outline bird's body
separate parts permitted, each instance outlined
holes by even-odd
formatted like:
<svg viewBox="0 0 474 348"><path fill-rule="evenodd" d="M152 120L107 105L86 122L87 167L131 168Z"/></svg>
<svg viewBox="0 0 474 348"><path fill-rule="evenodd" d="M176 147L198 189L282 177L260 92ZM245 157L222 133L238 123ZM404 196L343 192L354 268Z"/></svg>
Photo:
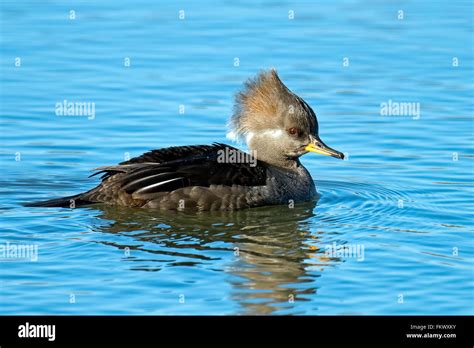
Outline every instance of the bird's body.
<svg viewBox="0 0 474 348"><path fill-rule="evenodd" d="M94 175L102 174L102 183L90 191L81 194L49 201L49 206L63 206L65 207L101 203L123 206L173 210L233 210L268 205L295 203L312 200L316 194L314 183L308 171L300 164L293 169L279 168L256 160L254 167L246 163L219 163L219 158L222 153L236 153L235 158L248 158L242 151L224 144L173 147L152 151L115 166L100 167ZM47 201L36 203L42 206L48 206Z"/></svg>
<svg viewBox="0 0 474 348"><path fill-rule="evenodd" d="M299 156L309 151L322 153L341 158L342 154L326 146L317 135L317 122L313 111L305 102L287 89L279 79L275 71L260 74L256 80L247 83L246 90L238 95L236 112L231 121L231 129L238 138L245 137L252 155L225 144L170 147L149 152L117 165L100 167L94 175L101 174L102 182L90 191L73 196L28 204L32 206L59 207L74 207L99 203L131 207L172 210L234 210L259 206L297 203L314 199L317 193L312 177L299 160Z"/></svg>

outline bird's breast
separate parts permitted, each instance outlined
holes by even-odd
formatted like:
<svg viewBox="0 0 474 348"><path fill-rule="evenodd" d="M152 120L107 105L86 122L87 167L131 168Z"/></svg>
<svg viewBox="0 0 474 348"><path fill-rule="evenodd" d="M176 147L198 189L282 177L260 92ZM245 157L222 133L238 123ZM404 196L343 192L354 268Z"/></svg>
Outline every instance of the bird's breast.
<svg viewBox="0 0 474 348"><path fill-rule="evenodd" d="M269 194L270 196L279 201L280 204L287 204L293 202L295 203L309 201L315 198L317 193L313 179L307 170L302 166L300 166L294 170L288 170L274 169L270 170L270 174L267 183Z"/></svg>

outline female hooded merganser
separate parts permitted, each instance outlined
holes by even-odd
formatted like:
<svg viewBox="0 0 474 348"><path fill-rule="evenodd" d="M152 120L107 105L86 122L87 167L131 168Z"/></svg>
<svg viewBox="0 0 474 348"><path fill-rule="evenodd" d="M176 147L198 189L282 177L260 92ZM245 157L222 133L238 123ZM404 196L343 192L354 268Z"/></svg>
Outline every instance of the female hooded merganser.
<svg viewBox="0 0 474 348"><path fill-rule="evenodd" d="M225 144L216 143L212 145L180 146L154 150L116 165L97 168L98 172L92 175L102 174L100 184L91 190L77 195L33 203L28 206L59 207L74 207L99 203L114 205L172 210L231 210L261 206L294 203L312 200L316 195L316 189L310 174L300 162L299 157L310 151L342 159L344 155L324 144L318 136L318 125L315 113L305 101L290 91L279 78L274 69L261 73L254 79L247 82L243 91L239 92L236 97L235 111L229 123L230 131L229 136L237 140L245 139L252 155Z"/></svg>

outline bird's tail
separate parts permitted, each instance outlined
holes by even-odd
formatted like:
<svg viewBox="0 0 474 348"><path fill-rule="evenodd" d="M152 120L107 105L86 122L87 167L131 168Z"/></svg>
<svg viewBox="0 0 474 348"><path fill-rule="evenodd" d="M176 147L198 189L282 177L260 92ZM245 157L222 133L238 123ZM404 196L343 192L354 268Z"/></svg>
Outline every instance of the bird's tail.
<svg viewBox="0 0 474 348"><path fill-rule="evenodd" d="M81 198L82 194L70 196L65 197L52 199L44 201L24 203L23 206L28 207L57 207L74 208L80 206L88 205L93 203L95 203Z"/></svg>

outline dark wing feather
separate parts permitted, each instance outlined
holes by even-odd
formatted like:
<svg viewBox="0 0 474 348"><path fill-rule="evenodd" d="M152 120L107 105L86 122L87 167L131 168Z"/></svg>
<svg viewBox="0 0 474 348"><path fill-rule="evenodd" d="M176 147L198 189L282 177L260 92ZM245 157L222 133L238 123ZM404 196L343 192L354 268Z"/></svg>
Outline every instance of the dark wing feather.
<svg viewBox="0 0 474 348"><path fill-rule="evenodd" d="M177 189L192 186L210 187L211 185L240 186L260 186L266 184L267 166L264 162L257 161L253 167L248 163L218 163L219 150L231 150L243 154L240 150L224 144L175 147L152 151L115 166L97 168L103 176L100 192L102 195L104 190L119 191L136 199L143 199L152 198L154 194L173 191ZM109 180L112 176L115 180Z"/></svg>
<svg viewBox="0 0 474 348"><path fill-rule="evenodd" d="M120 163L121 165L130 164L149 162L150 163L163 163L173 161L179 159L187 158L205 155L213 152L226 145L217 143L212 144L214 145L204 145L182 146L177 146L154 150L145 153L140 156L136 157L124 162Z"/></svg>
<svg viewBox="0 0 474 348"><path fill-rule="evenodd" d="M203 145L183 146L167 147L169 148L158 149L150 151L126 161L122 162L115 166L106 166L97 168L98 171L88 177L93 177L102 174L100 179L104 180L118 173L126 172L126 167L121 167L127 165L132 165L142 163L150 164L152 163L157 164L187 158L201 156L211 153L226 145L217 143L212 144L214 145Z"/></svg>

